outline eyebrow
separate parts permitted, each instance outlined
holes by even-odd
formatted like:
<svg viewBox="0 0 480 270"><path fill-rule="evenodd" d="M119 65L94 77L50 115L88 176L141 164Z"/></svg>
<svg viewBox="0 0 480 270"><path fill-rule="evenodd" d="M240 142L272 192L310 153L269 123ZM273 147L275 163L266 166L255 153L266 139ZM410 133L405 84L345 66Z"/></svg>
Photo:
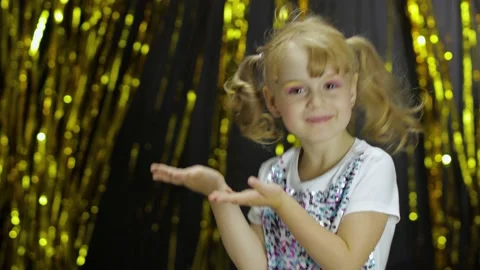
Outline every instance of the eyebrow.
<svg viewBox="0 0 480 270"><path fill-rule="evenodd" d="M280 82L276 82L283 87L287 86L286 85L299 83L303 81L302 79L291 79ZM340 77L340 73L325 73L321 75L324 76L325 76L326 79L332 79L338 77Z"/></svg>
<svg viewBox="0 0 480 270"><path fill-rule="evenodd" d="M283 87L297 84L301 83L301 80L294 79L292 80L285 81L281 83L278 84L281 85Z"/></svg>

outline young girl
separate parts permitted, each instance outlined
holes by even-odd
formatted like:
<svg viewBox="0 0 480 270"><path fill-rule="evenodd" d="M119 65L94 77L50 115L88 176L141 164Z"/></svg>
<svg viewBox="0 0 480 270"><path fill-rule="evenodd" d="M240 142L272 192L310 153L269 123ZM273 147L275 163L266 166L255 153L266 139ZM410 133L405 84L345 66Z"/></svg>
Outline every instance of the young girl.
<svg viewBox="0 0 480 270"><path fill-rule="evenodd" d="M399 217L399 202L394 163L388 153L352 135L356 120L361 117L364 138L394 153L405 147L411 136L420 130L419 120L415 117L422 108L409 106L391 74L385 69L384 64L371 43L362 37L345 38L342 34L319 17L311 16L291 22L275 33L257 55L246 57L230 82L226 84L226 89L232 96L231 106L243 134L255 141L265 143L277 139L282 128L275 125L279 118L286 129L300 140L301 148L292 148L281 156L270 159L262 164L258 177L250 177L247 182L252 188L239 192L232 192L221 174L207 167L195 166L183 169L173 168L163 164L153 164L151 169L154 180L180 185L209 196L222 239L228 254L239 269L253 270L258 269L385 269L391 243ZM248 216L251 226L245 219L238 205L252 206ZM263 73L262 82L257 82L257 70ZM269 110L264 114L264 104Z"/></svg>

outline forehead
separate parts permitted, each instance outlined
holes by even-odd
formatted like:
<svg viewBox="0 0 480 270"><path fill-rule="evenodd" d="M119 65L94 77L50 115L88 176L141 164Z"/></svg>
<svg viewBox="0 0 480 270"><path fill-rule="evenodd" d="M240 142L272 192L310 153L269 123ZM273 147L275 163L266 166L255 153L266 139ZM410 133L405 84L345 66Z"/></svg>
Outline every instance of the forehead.
<svg viewBox="0 0 480 270"><path fill-rule="evenodd" d="M294 77L299 75L303 75L307 74L308 58L307 52L304 48L300 48L295 43L289 43L285 48L282 57L279 59L275 74L273 75L279 77L278 79L287 77L291 76Z"/></svg>
<svg viewBox="0 0 480 270"><path fill-rule="evenodd" d="M332 74L339 73L339 69L337 63L330 57L327 54L324 50L318 49L309 49L305 47L299 46L292 42L291 42L286 46L284 47L280 55L277 59L276 63L272 63L271 74L275 82L280 83L284 81L314 77L319 77L325 74Z"/></svg>

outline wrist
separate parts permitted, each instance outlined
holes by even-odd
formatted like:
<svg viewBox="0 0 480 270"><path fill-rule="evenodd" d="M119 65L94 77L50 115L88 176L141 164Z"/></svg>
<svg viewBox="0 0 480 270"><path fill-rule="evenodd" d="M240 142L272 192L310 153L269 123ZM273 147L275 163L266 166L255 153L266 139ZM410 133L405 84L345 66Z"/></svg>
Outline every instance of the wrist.
<svg viewBox="0 0 480 270"><path fill-rule="evenodd" d="M287 208L286 206L291 198L286 192L282 192L278 199L278 201L277 206L276 204L273 210L278 214L280 214L285 210L283 209Z"/></svg>
<svg viewBox="0 0 480 270"><path fill-rule="evenodd" d="M215 187L214 191L226 191L230 190L230 188L224 181L221 183L217 184L216 189Z"/></svg>
<svg viewBox="0 0 480 270"><path fill-rule="evenodd" d="M209 193L210 194L215 191L226 191L230 189L230 188L226 183L224 179L218 179L218 181L214 181L216 182L213 184ZM208 197L208 194L207 195Z"/></svg>

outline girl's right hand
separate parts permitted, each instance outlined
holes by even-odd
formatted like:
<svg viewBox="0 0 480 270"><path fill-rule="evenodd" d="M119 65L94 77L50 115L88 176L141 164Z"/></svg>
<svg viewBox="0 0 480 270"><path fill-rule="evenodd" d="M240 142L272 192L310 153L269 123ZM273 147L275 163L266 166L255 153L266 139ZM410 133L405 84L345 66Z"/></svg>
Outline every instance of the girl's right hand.
<svg viewBox="0 0 480 270"><path fill-rule="evenodd" d="M197 165L181 169L166 165L165 164L153 163L151 166L151 171L153 180L176 185L184 186L192 191L200 193L206 196L217 190L230 192L232 191L225 182L225 180L222 174L216 170L205 166Z"/></svg>

